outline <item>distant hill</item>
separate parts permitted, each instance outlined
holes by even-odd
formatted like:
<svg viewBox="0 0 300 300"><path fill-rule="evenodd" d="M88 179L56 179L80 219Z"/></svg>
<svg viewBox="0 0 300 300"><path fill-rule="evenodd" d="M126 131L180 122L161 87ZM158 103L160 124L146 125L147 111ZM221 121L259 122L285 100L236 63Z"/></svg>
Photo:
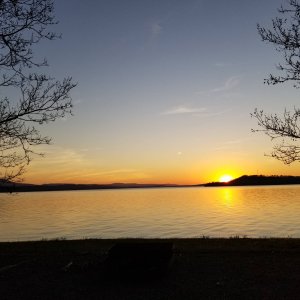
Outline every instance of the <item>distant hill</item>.
<svg viewBox="0 0 300 300"><path fill-rule="evenodd" d="M245 175L238 178L232 180L226 183L222 182L214 182L203 184L207 187L212 186L242 186L263 185L283 185L296 184L300 184L300 176L274 176L254 175Z"/></svg>
<svg viewBox="0 0 300 300"><path fill-rule="evenodd" d="M180 187L175 184L148 184L126 183L99 184L44 184L40 185L21 183L15 183L9 182L0 184L0 193L26 192L39 191L52 191L75 190L84 190L107 189L118 189L139 188L152 188L175 187Z"/></svg>

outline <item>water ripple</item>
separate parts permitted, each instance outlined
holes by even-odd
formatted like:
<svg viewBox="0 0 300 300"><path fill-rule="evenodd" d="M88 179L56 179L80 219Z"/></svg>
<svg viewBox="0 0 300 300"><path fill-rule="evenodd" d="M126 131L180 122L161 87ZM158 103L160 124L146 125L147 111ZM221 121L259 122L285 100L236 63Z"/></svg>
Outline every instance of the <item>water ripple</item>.
<svg viewBox="0 0 300 300"><path fill-rule="evenodd" d="M82 238L97 237L106 238L129 237L199 237L204 235L214 237L225 237L238 235L252 237L285 237L289 236L300 237L300 186L241 187L211 188L150 189L114 190L21 193L13 196L0 194L0 241L49 239L56 238Z"/></svg>

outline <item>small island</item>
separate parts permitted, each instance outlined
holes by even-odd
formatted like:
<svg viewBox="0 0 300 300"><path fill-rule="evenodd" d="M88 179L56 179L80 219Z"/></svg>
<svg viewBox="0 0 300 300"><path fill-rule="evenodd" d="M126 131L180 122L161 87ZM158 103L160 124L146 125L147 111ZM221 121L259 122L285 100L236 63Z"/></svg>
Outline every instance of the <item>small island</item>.
<svg viewBox="0 0 300 300"><path fill-rule="evenodd" d="M207 187L220 186L247 186L268 185L283 185L300 184L300 176L278 176L272 175L274 176L254 175L244 175L240 177L227 182L213 182L204 184L203 186Z"/></svg>

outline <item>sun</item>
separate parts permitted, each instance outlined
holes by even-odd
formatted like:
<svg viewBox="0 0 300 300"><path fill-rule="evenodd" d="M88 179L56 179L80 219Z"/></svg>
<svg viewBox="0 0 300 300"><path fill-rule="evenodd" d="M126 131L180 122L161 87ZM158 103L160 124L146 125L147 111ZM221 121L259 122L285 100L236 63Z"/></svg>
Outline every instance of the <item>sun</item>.
<svg viewBox="0 0 300 300"><path fill-rule="evenodd" d="M225 174L223 175L219 178L219 182L228 182L232 180L233 178L231 175Z"/></svg>

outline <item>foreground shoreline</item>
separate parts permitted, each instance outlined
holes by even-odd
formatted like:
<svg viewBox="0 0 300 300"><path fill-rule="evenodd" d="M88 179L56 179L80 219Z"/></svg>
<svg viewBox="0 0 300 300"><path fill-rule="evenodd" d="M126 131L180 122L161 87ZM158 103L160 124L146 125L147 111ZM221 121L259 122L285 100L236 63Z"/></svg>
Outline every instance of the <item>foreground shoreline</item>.
<svg viewBox="0 0 300 300"><path fill-rule="evenodd" d="M0 281L1 299L128 299L298 299L300 292L300 239L286 238L195 238L191 239L104 239L58 240L22 242L0 242ZM135 278L125 281L120 278L106 278L107 269L103 267L109 250L113 245L124 242L137 243L173 243L173 261L166 273L162 277L140 281Z"/></svg>
<svg viewBox="0 0 300 300"><path fill-rule="evenodd" d="M252 237L235 235L237 236L223 237L214 237L206 236L182 238L133 238L129 237L119 238L92 238L72 239L60 238L33 240L0 241L0 251L11 247L11 251L15 246L17 250L21 247L27 248L34 245L37 246L66 246L66 245L75 247L96 246L101 248L113 245L117 243L126 241L131 242L164 242L166 241L175 243L175 248L178 246L189 248L193 246L197 246L197 248L208 247L228 247L246 247L250 246L257 249L261 247L277 247L279 248L293 245L294 246L300 246L300 238L286 237Z"/></svg>

